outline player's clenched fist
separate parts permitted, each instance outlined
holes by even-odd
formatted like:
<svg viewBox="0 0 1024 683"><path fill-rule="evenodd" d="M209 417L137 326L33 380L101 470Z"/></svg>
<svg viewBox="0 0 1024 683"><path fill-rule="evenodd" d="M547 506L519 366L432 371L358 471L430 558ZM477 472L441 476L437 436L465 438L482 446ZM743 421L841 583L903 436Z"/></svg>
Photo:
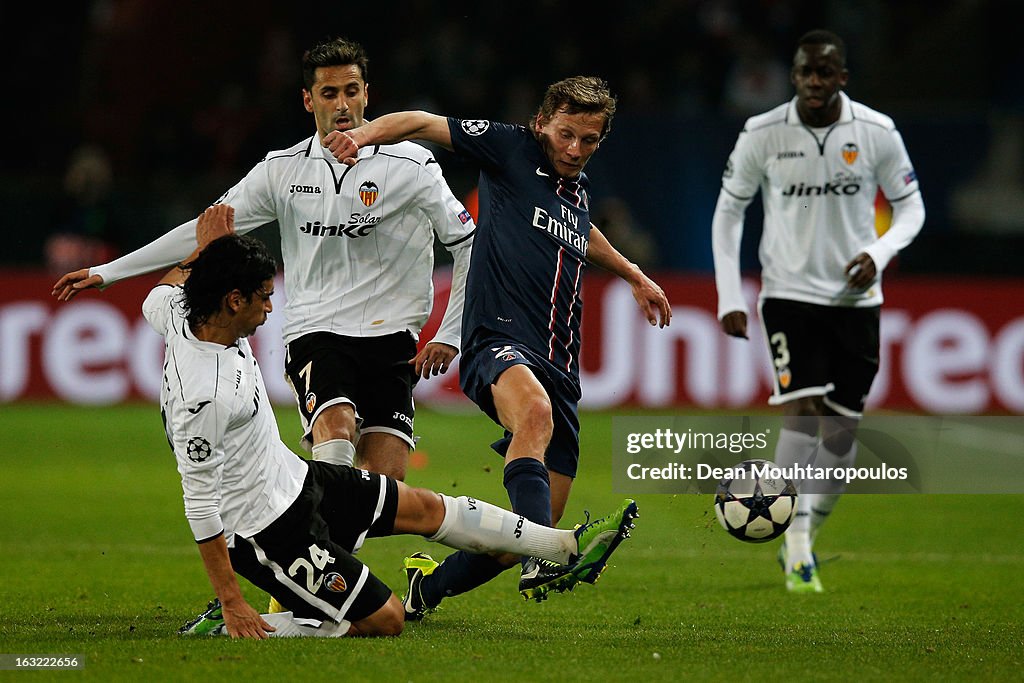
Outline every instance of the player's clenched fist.
<svg viewBox="0 0 1024 683"><path fill-rule="evenodd" d="M351 166L357 161L356 157L359 147L353 138L349 133L340 131L332 131L323 138L323 146L339 161Z"/></svg>

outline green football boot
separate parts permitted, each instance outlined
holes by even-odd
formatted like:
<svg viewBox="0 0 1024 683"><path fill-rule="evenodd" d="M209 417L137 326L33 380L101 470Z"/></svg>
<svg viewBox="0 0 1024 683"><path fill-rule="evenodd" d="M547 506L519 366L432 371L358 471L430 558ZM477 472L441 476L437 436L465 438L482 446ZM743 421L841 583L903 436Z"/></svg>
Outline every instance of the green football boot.
<svg viewBox="0 0 1024 683"><path fill-rule="evenodd" d="M424 577L430 575L440 565L429 555L422 552L417 552L403 560L403 567L408 583L408 588L402 600L406 621L418 621L437 608L426 606L421 594L421 583Z"/></svg>
<svg viewBox="0 0 1024 683"><path fill-rule="evenodd" d="M225 625L220 599L215 598L207 604L207 610L182 626L178 631L178 635L189 636L214 636L223 634Z"/></svg>

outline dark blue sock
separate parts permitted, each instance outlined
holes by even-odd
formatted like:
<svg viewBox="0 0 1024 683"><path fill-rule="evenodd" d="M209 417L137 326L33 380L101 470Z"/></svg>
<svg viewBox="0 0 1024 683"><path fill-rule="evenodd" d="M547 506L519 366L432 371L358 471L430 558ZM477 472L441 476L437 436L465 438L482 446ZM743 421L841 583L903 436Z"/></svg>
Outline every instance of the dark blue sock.
<svg viewBox="0 0 1024 683"><path fill-rule="evenodd" d="M534 458L517 458L508 463L504 469L504 485L507 490L513 511L531 521L546 526L551 526L551 497L548 471L544 464Z"/></svg>
<svg viewBox="0 0 1024 683"><path fill-rule="evenodd" d="M474 554L463 551L458 551L448 556L430 575L424 577L420 585L421 595L426 605L430 607L436 607L443 598L458 595L469 591L491 580L508 568L498 563L493 556L482 554Z"/></svg>
<svg viewBox="0 0 1024 683"><path fill-rule="evenodd" d="M551 504L549 474L544 464L532 458L517 458L508 463L504 470L504 482L514 512L537 524L551 527ZM523 557L522 561L524 565L529 558Z"/></svg>

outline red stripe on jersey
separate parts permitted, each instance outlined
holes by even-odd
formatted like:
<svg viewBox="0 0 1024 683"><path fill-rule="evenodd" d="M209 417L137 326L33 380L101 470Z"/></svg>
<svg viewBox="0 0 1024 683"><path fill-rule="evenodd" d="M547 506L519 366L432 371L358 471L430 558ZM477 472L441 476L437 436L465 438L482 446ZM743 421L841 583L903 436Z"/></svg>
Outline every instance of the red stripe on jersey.
<svg viewBox="0 0 1024 683"><path fill-rule="evenodd" d="M581 202L581 197L578 192L579 187L579 183L574 181L568 182L560 178L556 190L556 195L568 201L579 209Z"/></svg>
<svg viewBox="0 0 1024 683"><path fill-rule="evenodd" d="M558 286L560 279L562 268L563 257L565 250L563 247L559 247L557 267L552 290L550 304L551 302L551 309L549 325L549 330L551 334L549 342L549 360L554 361L554 351L555 333L554 329L556 314L556 302Z"/></svg>
<svg viewBox="0 0 1024 683"><path fill-rule="evenodd" d="M574 307L578 296L583 264L583 261L578 261L576 276L574 282L574 293L569 309L569 315L567 319L567 324L570 331L570 336L566 346L568 358L565 369L569 372L572 361L572 354L570 350L573 340L573 333L571 325L571 321L574 314Z"/></svg>

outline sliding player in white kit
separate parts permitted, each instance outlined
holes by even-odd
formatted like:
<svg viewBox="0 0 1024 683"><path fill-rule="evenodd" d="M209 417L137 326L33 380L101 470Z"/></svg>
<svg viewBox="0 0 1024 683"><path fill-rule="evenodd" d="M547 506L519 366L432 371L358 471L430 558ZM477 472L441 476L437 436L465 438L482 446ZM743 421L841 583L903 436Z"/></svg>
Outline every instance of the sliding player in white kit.
<svg viewBox="0 0 1024 683"><path fill-rule="evenodd" d="M368 96L366 52L355 42L337 38L317 45L303 55L303 106L315 116L316 134L290 148L271 152L217 202L234 206L237 232L243 234L275 220L279 223L287 299L283 337L287 347L286 371L295 393L303 428L303 444L317 459L349 465L357 454L360 467L404 480L409 451L415 444L412 390L417 378L446 371L459 349L466 277L475 225L467 211L451 193L431 152L411 142L365 148L356 166L341 165L320 144L327 133L361 127ZM190 220L143 247L112 262L66 274L54 286L53 295L66 301L86 287L110 285L122 279L165 268L188 255L194 249L196 220ZM433 247L435 235L454 258L451 292L443 320L435 337L417 354L417 338L430 313L433 300Z"/></svg>
<svg viewBox="0 0 1024 683"><path fill-rule="evenodd" d="M891 259L914 239L924 223L925 211L913 165L891 118L851 100L842 90L848 79L844 41L831 32L814 30L800 38L790 74L797 93L791 101L747 121L728 160L713 220L712 231L719 318L725 334L747 338L747 305L741 291L740 246L746 208L760 189L764 208L764 226L759 248L761 268L760 315L773 362L775 385L769 404L784 406L785 415L774 458L780 466L852 467L856 453L856 431L879 361L879 310L882 303L881 274ZM822 587L811 542L845 488L842 481L799 482L798 512L779 551L789 591L820 592ZM879 187L893 207L891 227L880 237L876 235L874 201Z"/></svg>
<svg viewBox="0 0 1024 683"><path fill-rule="evenodd" d="M626 532L615 519L583 525L572 531L536 525L521 516L465 496L457 498L410 487L394 479L348 466L302 459L282 443L258 364L246 339L269 315L277 265L264 244L254 238L231 234L232 208L222 204L207 209L196 224L197 247L186 263L166 274L145 300L142 308L149 323L166 339L160 412L181 475L185 512L217 598L206 612L180 629L183 634L262 638L270 636L397 636L404 627L404 609L398 598L353 555L367 537L401 533L418 534L460 550L534 555L581 570L612 551ZM277 597L288 612L259 615L243 598L235 572Z"/></svg>

